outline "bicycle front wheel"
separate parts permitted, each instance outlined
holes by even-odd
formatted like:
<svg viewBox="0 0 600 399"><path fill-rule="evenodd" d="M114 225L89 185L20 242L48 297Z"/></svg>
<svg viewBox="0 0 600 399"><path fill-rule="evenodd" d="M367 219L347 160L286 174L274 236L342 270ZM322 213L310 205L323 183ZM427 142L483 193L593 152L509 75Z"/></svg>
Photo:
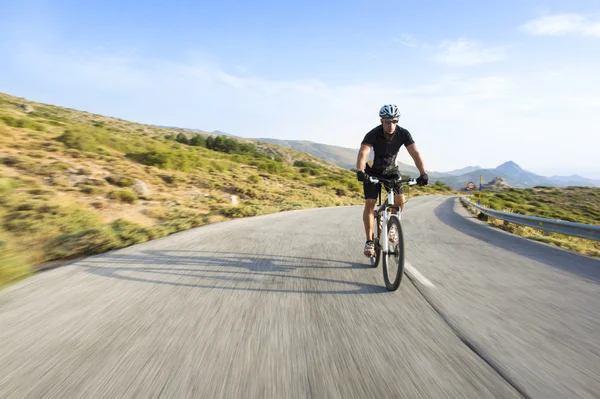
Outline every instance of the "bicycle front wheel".
<svg viewBox="0 0 600 399"><path fill-rule="evenodd" d="M405 261L404 257L405 253L403 234L400 221L395 215L391 215L387 229L388 253L382 253L383 263L382 261L384 279L387 290L393 291L397 290L400 285L402 279Z"/></svg>

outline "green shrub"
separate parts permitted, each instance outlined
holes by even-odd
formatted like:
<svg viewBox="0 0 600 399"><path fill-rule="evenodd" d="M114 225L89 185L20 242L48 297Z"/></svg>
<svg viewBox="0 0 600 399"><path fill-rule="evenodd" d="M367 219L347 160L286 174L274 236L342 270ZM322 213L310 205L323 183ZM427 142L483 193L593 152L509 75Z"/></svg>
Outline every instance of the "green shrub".
<svg viewBox="0 0 600 399"><path fill-rule="evenodd" d="M87 131L73 130L66 130L62 135L57 138L57 141L61 142L69 148L87 152L98 152L98 143L95 137L91 133Z"/></svg>
<svg viewBox="0 0 600 399"><path fill-rule="evenodd" d="M80 231L73 233L61 235L49 241L44 247L45 253L46 260L65 259L69 259L81 256L99 254L120 247L120 241L114 232L109 227L104 227Z"/></svg>
<svg viewBox="0 0 600 399"><path fill-rule="evenodd" d="M265 213L265 209L261 206L255 205L251 205L249 206L241 206L226 208L222 208L219 212L221 215L232 218L238 218L261 215Z"/></svg>
<svg viewBox="0 0 600 399"><path fill-rule="evenodd" d="M361 183L355 180L351 181L350 180L347 184L348 189L356 193L362 193L363 191L363 187Z"/></svg>
<svg viewBox="0 0 600 399"><path fill-rule="evenodd" d="M199 160L197 154L190 155L182 151L172 151L154 151L131 153L125 155L129 158L145 165L154 166L163 169L170 169L179 170L185 172L190 172L195 163Z"/></svg>
<svg viewBox="0 0 600 399"><path fill-rule="evenodd" d="M15 235L19 236L23 239L28 239L36 237L47 237L64 233L70 233L91 227L98 226L99 218L95 213L86 209L72 205L66 205L54 203L44 199L38 200L23 198L15 198L14 204L10 204L6 212L4 219L4 228Z"/></svg>
<svg viewBox="0 0 600 399"><path fill-rule="evenodd" d="M157 176L162 179L165 183L170 184L175 184L178 182L180 182L180 180L176 175L172 175L162 174Z"/></svg>
<svg viewBox="0 0 600 399"><path fill-rule="evenodd" d="M13 167L17 166L25 160L21 156L11 155L0 159L0 162L7 166Z"/></svg>
<svg viewBox="0 0 600 399"><path fill-rule="evenodd" d="M275 174L279 174L282 170L283 166L281 162L271 161L260 161L257 166L259 171Z"/></svg>
<svg viewBox="0 0 600 399"><path fill-rule="evenodd" d="M255 175L251 175L248 180L254 184L258 184L263 182L263 178L261 176Z"/></svg>
<svg viewBox="0 0 600 399"><path fill-rule="evenodd" d="M86 185L79 185L79 190L83 193L90 195L97 194L103 191L96 186Z"/></svg>
<svg viewBox="0 0 600 399"><path fill-rule="evenodd" d="M109 183L119 187L129 187L133 186L134 182L134 179L129 177L118 175L110 175L105 178L105 180Z"/></svg>
<svg viewBox="0 0 600 399"><path fill-rule="evenodd" d="M185 144L189 144L189 141L186 135L182 133L178 133L175 139L175 140L180 143Z"/></svg>
<svg viewBox="0 0 600 399"><path fill-rule="evenodd" d="M19 181L16 180L11 178L0 178L0 197L7 196L8 196L12 193L15 188L19 186Z"/></svg>
<svg viewBox="0 0 600 399"><path fill-rule="evenodd" d="M109 198L118 200L121 202L125 203L134 204L137 200L138 198L136 193L130 189L126 188L124 188L119 190L111 191L108 195Z"/></svg>
<svg viewBox="0 0 600 399"><path fill-rule="evenodd" d="M45 130L44 126L38 123L32 121L28 119L21 118L17 118L10 116L5 115L1 116L0 115L0 119L7 125L12 127L21 128L26 128L33 129L37 131L41 131Z"/></svg>
<svg viewBox="0 0 600 399"><path fill-rule="evenodd" d="M40 196L53 194L53 192L48 190L47 190L37 187L26 190L28 193L35 196Z"/></svg>
<svg viewBox="0 0 600 399"><path fill-rule="evenodd" d="M119 240L119 246L128 246L147 241L151 238L151 234L148 229L131 222L124 219L118 219L110 223L110 227Z"/></svg>
<svg viewBox="0 0 600 399"><path fill-rule="evenodd" d="M18 280L31 274L31 267L24 259L9 248L8 244L4 241L0 241L0 287L7 284Z"/></svg>
<svg viewBox="0 0 600 399"><path fill-rule="evenodd" d="M206 137L200 134L196 134L189 140L189 144L193 146L201 146L205 147L206 145Z"/></svg>

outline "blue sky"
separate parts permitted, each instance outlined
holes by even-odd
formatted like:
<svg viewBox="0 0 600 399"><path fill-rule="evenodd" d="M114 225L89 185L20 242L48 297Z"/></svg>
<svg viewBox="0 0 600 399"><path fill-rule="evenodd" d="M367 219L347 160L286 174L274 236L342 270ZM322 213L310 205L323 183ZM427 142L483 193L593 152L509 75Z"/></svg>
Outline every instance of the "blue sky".
<svg viewBox="0 0 600 399"><path fill-rule="evenodd" d="M225 131L245 137L266 137L307 140L357 149L365 133L378 123L377 111L385 103L397 103L402 110L401 125L410 130L430 170L448 170L474 164L489 168L511 159L530 171L546 175L576 173L600 179L600 73L600 2L588 1L403 1L379 3L367 1L239 2L131 1L127 2L41 1L12 2L0 0L0 91L34 100L146 123ZM400 160L411 163L403 149Z"/></svg>

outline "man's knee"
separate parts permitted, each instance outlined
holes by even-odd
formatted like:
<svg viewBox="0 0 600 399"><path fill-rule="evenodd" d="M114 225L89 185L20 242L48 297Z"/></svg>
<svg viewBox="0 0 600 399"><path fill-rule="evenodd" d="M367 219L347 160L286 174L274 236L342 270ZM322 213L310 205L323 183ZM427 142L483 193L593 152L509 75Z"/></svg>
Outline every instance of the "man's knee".
<svg viewBox="0 0 600 399"><path fill-rule="evenodd" d="M405 201L404 195L403 194L399 194L395 196L395 204L398 205L403 205Z"/></svg>
<svg viewBox="0 0 600 399"><path fill-rule="evenodd" d="M365 210L371 211L371 212L373 211L375 207L376 201L375 199L367 199L365 202Z"/></svg>

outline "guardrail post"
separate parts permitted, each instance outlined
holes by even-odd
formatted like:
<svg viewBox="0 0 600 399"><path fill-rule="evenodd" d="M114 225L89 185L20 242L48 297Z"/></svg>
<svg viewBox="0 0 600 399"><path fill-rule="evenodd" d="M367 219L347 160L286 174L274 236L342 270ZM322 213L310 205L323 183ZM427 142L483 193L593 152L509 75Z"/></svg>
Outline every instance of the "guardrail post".
<svg viewBox="0 0 600 399"><path fill-rule="evenodd" d="M479 192L478 205L481 205L481 200L482 184L482 175L480 175L480 179Z"/></svg>

